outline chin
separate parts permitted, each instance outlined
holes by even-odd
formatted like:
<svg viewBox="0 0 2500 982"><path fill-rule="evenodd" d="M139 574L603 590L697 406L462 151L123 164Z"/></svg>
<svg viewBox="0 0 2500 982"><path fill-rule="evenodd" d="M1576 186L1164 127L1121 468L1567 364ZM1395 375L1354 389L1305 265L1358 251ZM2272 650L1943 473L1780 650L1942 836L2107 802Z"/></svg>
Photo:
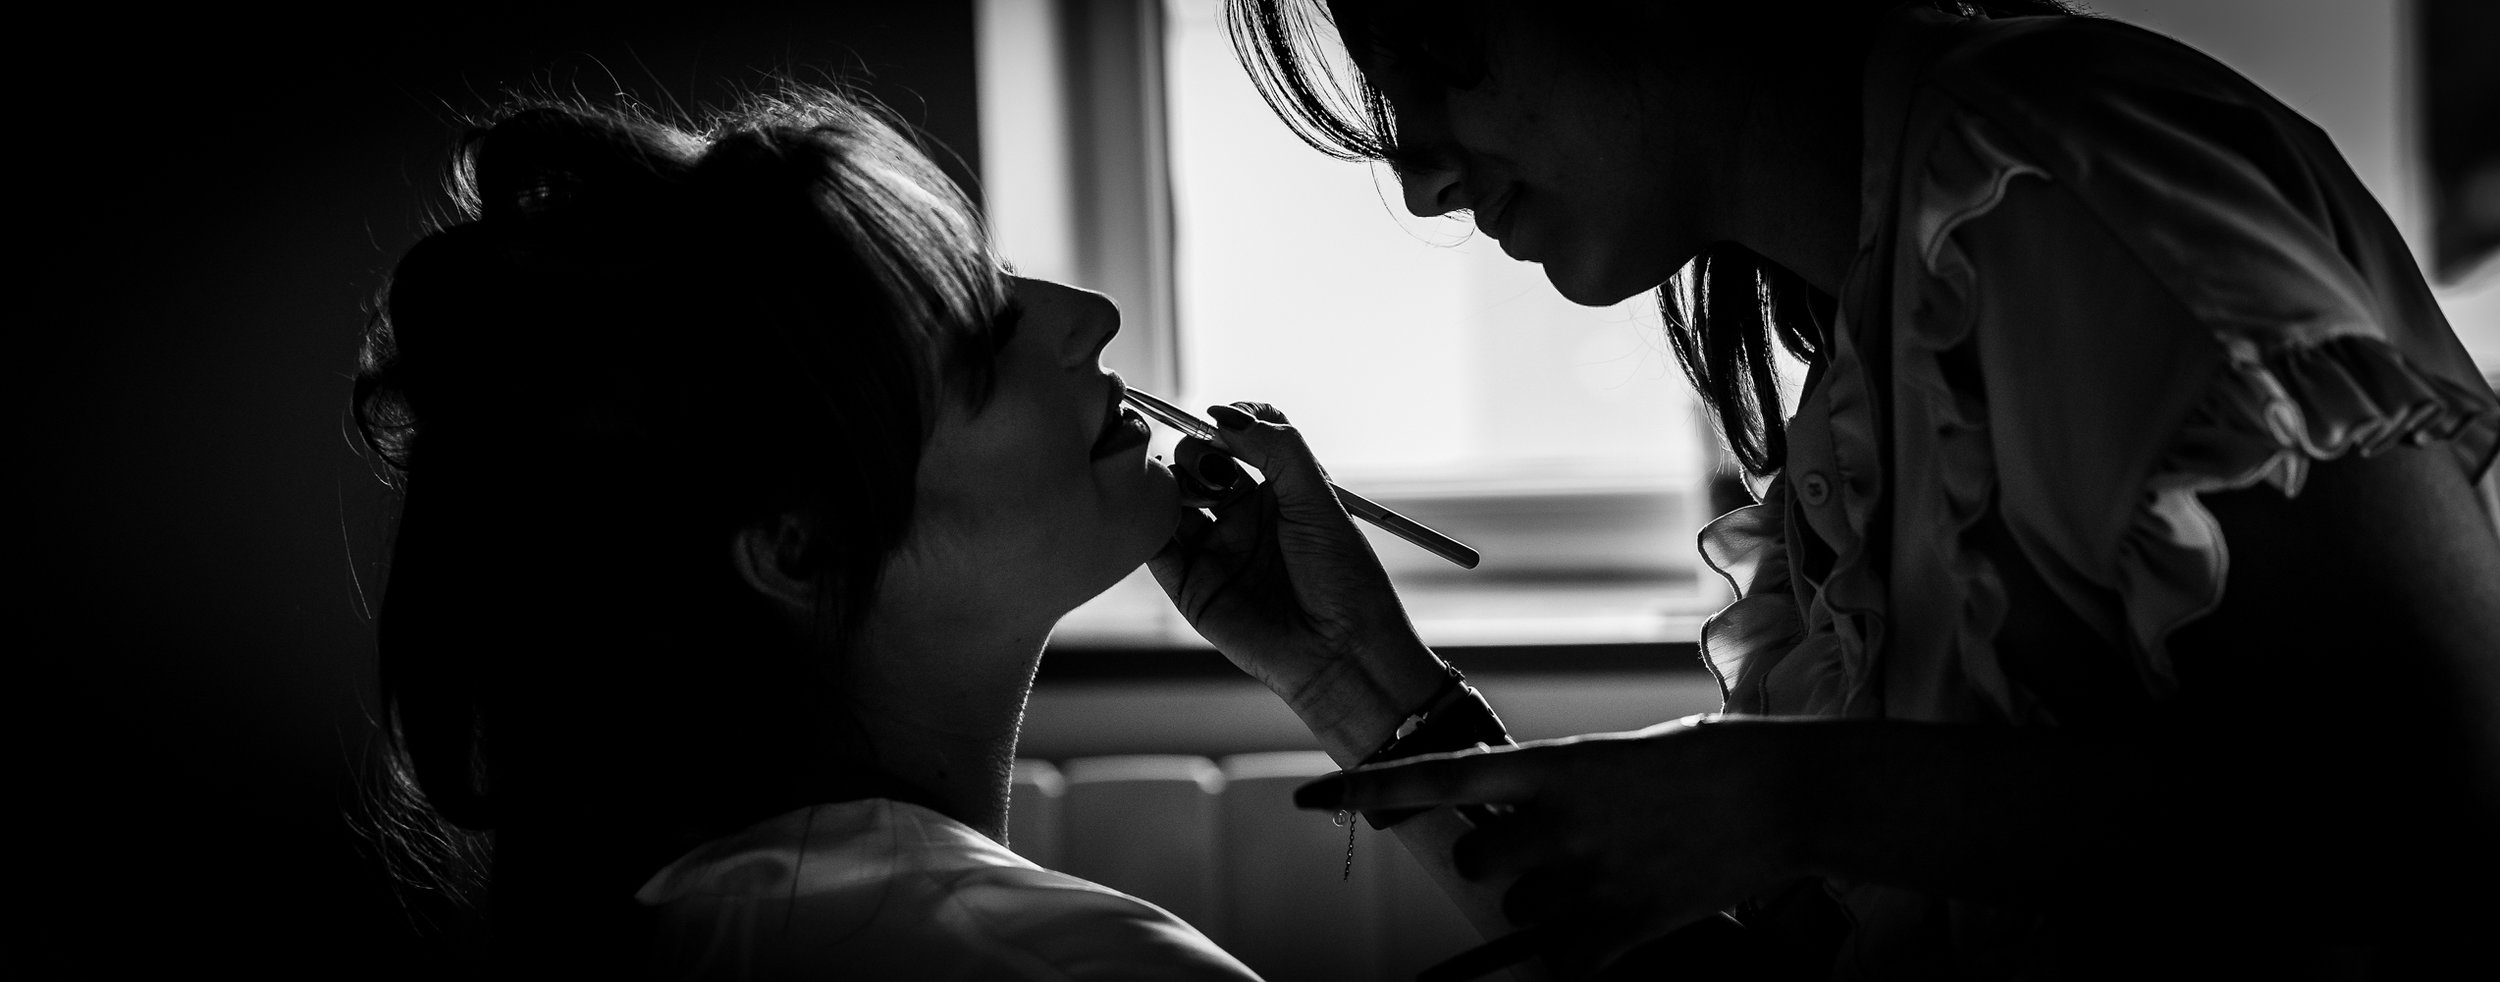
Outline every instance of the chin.
<svg viewBox="0 0 2500 982"><path fill-rule="evenodd" d="M1118 503L1101 531L1106 549L1099 553L1107 567L1113 567L1104 583L1105 587L1131 572L1161 550L1179 523L1182 508L1179 489L1167 466L1150 458L1135 494Z"/></svg>
<svg viewBox="0 0 2500 982"><path fill-rule="evenodd" d="M1103 548L1094 553L1074 580L1085 584L1085 595L1069 605L1071 609L1100 595L1140 568L1166 545L1178 523L1180 506L1177 492L1167 481L1158 494L1144 502L1120 524L1103 530Z"/></svg>
<svg viewBox="0 0 2500 982"><path fill-rule="evenodd" d="M1666 276L1627 275L1624 271L1608 269L1598 263L1560 259L1544 263L1542 268L1548 280L1560 295L1575 304L1591 307L1607 307L1656 288L1666 280Z"/></svg>

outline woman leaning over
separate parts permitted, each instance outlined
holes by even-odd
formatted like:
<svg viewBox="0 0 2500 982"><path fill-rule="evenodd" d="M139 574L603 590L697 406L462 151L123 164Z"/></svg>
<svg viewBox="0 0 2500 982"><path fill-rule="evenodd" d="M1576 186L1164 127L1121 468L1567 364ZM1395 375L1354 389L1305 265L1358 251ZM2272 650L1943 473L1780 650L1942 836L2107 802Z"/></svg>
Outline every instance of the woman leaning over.
<svg viewBox="0 0 2500 982"><path fill-rule="evenodd" d="M1742 596L1705 629L1704 655L1725 686L1726 714L1624 734L1363 768L1305 790L1312 808L1501 803L1508 814L1434 811L1398 827L1491 933L1524 927L1561 973L1722 963L1751 975L1856 978L2405 977L2487 935L2500 788L2500 405L2447 326L2393 228L2322 134L2245 80L2171 40L2044 2L1571 3L1231 0L1236 41L1272 107L1321 150L1391 161L1416 214L1462 211L1574 301L1600 305L1659 288L1676 349L1739 460L1770 482L1761 502L1712 522L1701 545ZM1340 754L1359 761L1440 689L1438 663L1409 630L1357 542L1348 546L1281 413L1245 404L1223 442L1274 476L1260 503L1192 519L1155 568L1203 633L1286 698ZM1785 406L1771 372L1775 345L1808 366L1801 397Z"/></svg>

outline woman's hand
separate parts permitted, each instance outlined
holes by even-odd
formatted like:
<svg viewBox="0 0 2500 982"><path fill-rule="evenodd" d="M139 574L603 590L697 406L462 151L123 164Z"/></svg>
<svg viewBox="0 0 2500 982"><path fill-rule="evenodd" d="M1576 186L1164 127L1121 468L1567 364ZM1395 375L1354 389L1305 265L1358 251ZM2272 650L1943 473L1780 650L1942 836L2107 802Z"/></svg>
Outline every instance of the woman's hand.
<svg viewBox="0 0 2500 982"><path fill-rule="evenodd" d="M1802 821L1814 812L1788 736L1800 724L1693 717L1635 732L1574 737L1484 751L1422 757L1349 770L1306 785L1296 793L1297 806L1322 810L1395 808L1456 804L1494 805L1497 815L1456 840L1451 853L1458 876L1475 883L1512 882L1503 896L1503 914L1518 927L1538 930L1549 967L1566 978L1597 972L1643 943L1716 917L1719 911L1811 872L1804 860Z"/></svg>
<svg viewBox="0 0 2500 982"><path fill-rule="evenodd" d="M1341 729L1343 745L1330 748L1358 756L1388 735L1399 715L1429 699L1443 678L1440 663L1417 637L1369 544L1341 505L1301 436L1279 411L1263 404L1244 402L1209 410L1219 425L1217 448L1259 469L1265 480L1243 486L1211 508L1213 518L1186 507L1172 541L1149 563L1153 574L1190 624L1236 664L1285 699L1324 740ZM1188 467L1202 446L1186 440L1175 466Z"/></svg>

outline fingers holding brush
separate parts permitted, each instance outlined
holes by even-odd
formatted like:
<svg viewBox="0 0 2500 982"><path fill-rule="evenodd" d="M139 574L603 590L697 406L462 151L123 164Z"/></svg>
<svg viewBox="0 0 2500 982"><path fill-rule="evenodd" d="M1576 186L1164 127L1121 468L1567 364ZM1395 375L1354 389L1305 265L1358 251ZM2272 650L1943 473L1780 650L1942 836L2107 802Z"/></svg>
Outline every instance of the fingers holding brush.
<svg viewBox="0 0 2500 982"><path fill-rule="evenodd" d="M1404 618L1389 580L1367 538L1358 529L1302 435L1281 410L1264 403L1246 401L1208 408L1218 425L1221 446L1261 472L1277 520L1272 534L1303 608L1325 618L1363 619L1353 605L1394 612L1398 627L1404 628Z"/></svg>
<svg viewBox="0 0 2500 982"><path fill-rule="evenodd" d="M1322 467L1300 433L1281 410L1264 403L1245 401L1209 407L1209 414L1219 427L1218 438L1223 449L1259 470L1273 490L1282 516L1289 521L1317 528L1339 526L1360 537L1338 501Z"/></svg>
<svg viewBox="0 0 2500 982"><path fill-rule="evenodd" d="M1175 447L1171 469L1181 492L1183 506L1191 508L1206 508L1220 511L1228 504L1256 490L1257 484L1229 453L1215 443L1192 436L1184 436Z"/></svg>
<svg viewBox="0 0 2500 982"><path fill-rule="evenodd" d="M1427 701L1448 675L1445 667L1418 638L1368 540L1352 521L1298 430L1275 407L1246 402L1211 408L1212 428L1165 406L1157 414L1192 436L1176 448L1174 468L1188 505L1172 544L1149 563L1158 582L1195 629L1237 665L1266 684L1315 727L1323 746L1357 759L1374 748L1414 706ZM1244 465L1257 469L1257 481L1244 474L1227 488L1215 484Z"/></svg>

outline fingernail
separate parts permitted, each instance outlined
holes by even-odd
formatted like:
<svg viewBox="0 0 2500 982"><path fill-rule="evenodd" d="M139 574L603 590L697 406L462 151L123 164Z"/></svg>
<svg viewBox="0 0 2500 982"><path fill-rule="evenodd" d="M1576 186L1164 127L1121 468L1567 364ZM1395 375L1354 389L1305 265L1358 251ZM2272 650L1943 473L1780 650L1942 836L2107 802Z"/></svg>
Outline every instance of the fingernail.
<svg viewBox="0 0 2500 982"><path fill-rule="evenodd" d="M1229 405L1209 406L1208 413L1221 428L1229 430L1239 430L1247 428L1255 420L1251 415Z"/></svg>
<svg viewBox="0 0 2500 982"><path fill-rule="evenodd" d="M1341 773L1320 778L1297 788L1293 796L1294 805L1300 809L1333 811L1341 809L1346 789L1346 781Z"/></svg>
<svg viewBox="0 0 2500 982"><path fill-rule="evenodd" d="M1205 483L1215 488L1221 489L1233 486L1243 473L1230 457L1220 453L1205 453L1196 458L1194 469L1198 477Z"/></svg>

